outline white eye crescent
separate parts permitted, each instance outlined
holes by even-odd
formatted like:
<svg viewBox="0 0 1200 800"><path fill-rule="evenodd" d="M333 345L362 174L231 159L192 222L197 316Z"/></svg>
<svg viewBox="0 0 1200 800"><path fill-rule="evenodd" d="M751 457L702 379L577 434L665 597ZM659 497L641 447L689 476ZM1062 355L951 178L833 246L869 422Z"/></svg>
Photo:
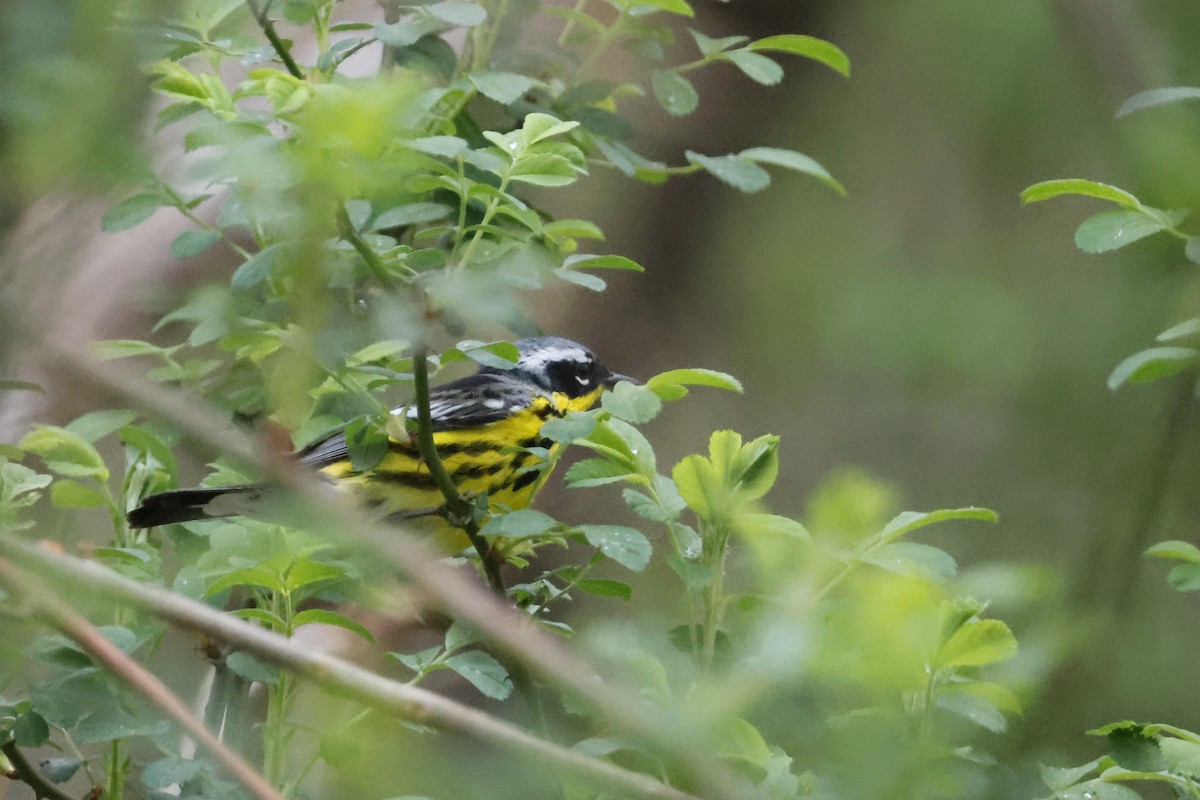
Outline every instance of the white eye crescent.
<svg viewBox="0 0 1200 800"><path fill-rule="evenodd" d="M591 382L590 378L579 376L575 376L576 381L583 386L588 386Z"/></svg>

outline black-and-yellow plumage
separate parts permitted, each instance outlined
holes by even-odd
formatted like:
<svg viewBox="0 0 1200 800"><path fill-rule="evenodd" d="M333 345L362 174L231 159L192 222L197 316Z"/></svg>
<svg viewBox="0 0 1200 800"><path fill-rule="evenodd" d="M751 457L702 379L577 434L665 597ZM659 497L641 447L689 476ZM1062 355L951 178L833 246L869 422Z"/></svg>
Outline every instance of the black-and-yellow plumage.
<svg viewBox="0 0 1200 800"><path fill-rule="evenodd" d="M541 426L548 420L595 406L603 391L625 377L611 373L585 346L561 337L537 337L516 342L520 357L512 370L483 367L477 373L433 389L429 395L434 440L441 462L461 494L472 496L487 494L490 507L513 509L527 507L544 477L544 462L528 448L553 448L541 435ZM382 514L405 519L436 534L453 550L466 545L465 537L440 516L445 502L413 440L390 438L387 452L375 467L361 472L353 469L345 434L339 431L300 450L297 461L320 471ZM176 490L150 496L127 516L131 527L143 527L254 512L254 505L266 490L261 484ZM415 407L400 407L392 413L415 419Z"/></svg>

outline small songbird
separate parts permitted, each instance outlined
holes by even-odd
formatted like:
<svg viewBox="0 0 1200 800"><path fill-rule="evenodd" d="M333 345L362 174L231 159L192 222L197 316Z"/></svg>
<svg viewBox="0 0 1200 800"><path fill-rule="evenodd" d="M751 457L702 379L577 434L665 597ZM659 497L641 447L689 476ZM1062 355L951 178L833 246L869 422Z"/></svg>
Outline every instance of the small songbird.
<svg viewBox="0 0 1200 800"><path fill-rule="evenodd" d="M544 478L546 462L532 448L554 449L554 444L540 435L542 425L548 420L595 407L603 392L628 377L611 372L587 347L563 337L547 336L517 340L519 356L512 370L483 366L474 374L430 390L433 439L439 458L461 495L471 497L487 493L489 508L519 509L527 506ZM321 472L337 485L346 487L375 511L431 529L452 550L462 549L467 538L444 518L445 502L413 438L389 438L386 455L372 468L358 472L352 466L345 431L338 431L301 449L296 455L298 462ZM255 508L271 490L266 484L177 489L149 496L126 516L131 527L138 528L255 513ZM413 420L418 416L415 406L402 406L391 413Z"/></svg>

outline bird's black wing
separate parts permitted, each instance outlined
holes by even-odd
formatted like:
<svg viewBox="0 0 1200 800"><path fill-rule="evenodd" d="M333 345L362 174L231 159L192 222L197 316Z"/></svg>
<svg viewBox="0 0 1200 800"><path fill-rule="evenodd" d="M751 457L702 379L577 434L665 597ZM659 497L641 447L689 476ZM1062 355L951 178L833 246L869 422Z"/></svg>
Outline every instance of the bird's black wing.
<svg viewBox="0 0 1200 800"><path fill-rule="evenodd" d="M433 432L470 428L498 421L529 405L540 392L537 388L503 373L485 373L471 375L434 388L430 393L430 406ZM349 450L344 431L338 431L305 447L297 453L298 462L318 469L349 458ZM415 406L403 406L393 411L415 421L417 415Z"/></svg>

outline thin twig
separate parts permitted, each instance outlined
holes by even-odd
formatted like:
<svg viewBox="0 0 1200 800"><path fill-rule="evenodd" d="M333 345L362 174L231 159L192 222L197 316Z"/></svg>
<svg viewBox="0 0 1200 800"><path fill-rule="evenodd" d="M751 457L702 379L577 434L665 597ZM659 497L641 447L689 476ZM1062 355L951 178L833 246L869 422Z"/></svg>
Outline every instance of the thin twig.
<svg viewBox="0 0 1200 800"><path fill-rule="evenodd" d="M25 758L24 754L13 740L1 745L0 749L7 758L13 767L13 772L9 775L10 779L21 781L30 787L38 800L77 800L61 790L43 776L39 770Z"/></svg>
<svg viewBox="0 0 1200 800"><path fill-rule="evenodd" d="M25 574L10 561L0 558L0 581L14 596L21 597L31 604L34 611L73 640L105 669L125 682L177 723L220 763L230 775L259 800L284 800L283 796L261 775L237 754L217 739L177 696L172 693L158 677L148 672L106 638L98 629L50 591L42 582Z"/></svg>
<svg viewBox="0 0 1200 800"><path fill-rule="evenodd" d="M57 553L8 537L0 537L0 580L7 582L16 570L6 560L71 586L82 586L110 600L137 607L179 627L199 632L309 679L328 690L411 721L455 731L559 767L591 781L642 797L666 800L693 800L697 798L651 778L544 740L482 712L417 687L386 679L348 661L299 645L285 637L166 590L129 579L97 563ZM21 590L22 597L53 597L44 591L35 595ZM117 649L95 631L95 635L111 649ZM60 624L67 634L75 638L74 630ZM78 639L90 653L90 642Z"/></svg>
<svg viewBox="0 0 1200 800"><path fill-rule="evenodd" d="M380 257L361 236L354 226L344 206L339 205L337 220L341 235L358 252L382 286L386 289L395 289L395 282Z"/></svg>
<svg viewBox="0 0 1200 800"><path fill-rule="evenodd" d="M265 35L287 70L292 76L302 80L305 79L305 75L292 56L290 50L284 43L276 31L273 22L265 15L269 7L261 7L256 0L246 0L247 4L251 11L257 23Z"/></svg>
<svg viewBox="0 0 1200 800"><path fill-rule="evenodd" d="M415 401L418 417L417 445L422 459L428 468L433 479L445 499L446 508L453 523L464 531L478 555L492 589L502 598L507 596L499 565L491 556L486 539L481 535L472 504L460 495L437 452L432 427L432 418L430 406L427 352L424 347L415 347L412 356Z"/></svg>

